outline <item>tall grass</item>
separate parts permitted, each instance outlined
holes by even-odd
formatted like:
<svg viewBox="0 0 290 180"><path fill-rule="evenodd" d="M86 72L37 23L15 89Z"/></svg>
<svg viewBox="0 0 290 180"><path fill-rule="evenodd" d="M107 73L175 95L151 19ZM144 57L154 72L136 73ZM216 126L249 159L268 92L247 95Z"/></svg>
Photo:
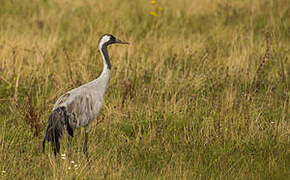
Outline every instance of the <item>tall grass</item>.
<svg viewBox="0 0 290 180"><path fill-rule="evenodd" d="M0 179L101 179L105 178L112 179L289 179L289 131L290 7L287 0L262 0L258 1L218 0L178 0L174 1L158 0L152 5L151 1L111 0L102 1L86 0L45 0L41 1L31 0L0 0ZM55 158L48 147L46 153L41 153L41 143L49 114L56 99L65 92L97 77L102 69L102 62L97 47L99 36L105 33L111 33L119 38L130 42L129 46L113 46L109 48L112 64L112 75L101 114L94 122L90 133L88 150L91 156L91 162L89 166L82 152L83 130L77 130L70 149L71 157L65 159ZM61 153L69 154L63 139ZM154 15L149 11L156 11Z"/></svg>

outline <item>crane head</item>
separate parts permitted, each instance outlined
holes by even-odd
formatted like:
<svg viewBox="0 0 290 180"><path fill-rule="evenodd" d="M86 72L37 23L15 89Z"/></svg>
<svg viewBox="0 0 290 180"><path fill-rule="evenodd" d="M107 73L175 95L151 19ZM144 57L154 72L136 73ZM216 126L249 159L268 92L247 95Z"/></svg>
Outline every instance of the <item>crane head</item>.
<svg viewBox="0 0 290 180"><path fill-rule="evenodd" d="M122 41L114 37L113 35L109 34L106 34L102 35L99 41L99 47L102 48L103 46L107 46L111 44L117 43L122 44L129 44L128 42Z"/></svg>

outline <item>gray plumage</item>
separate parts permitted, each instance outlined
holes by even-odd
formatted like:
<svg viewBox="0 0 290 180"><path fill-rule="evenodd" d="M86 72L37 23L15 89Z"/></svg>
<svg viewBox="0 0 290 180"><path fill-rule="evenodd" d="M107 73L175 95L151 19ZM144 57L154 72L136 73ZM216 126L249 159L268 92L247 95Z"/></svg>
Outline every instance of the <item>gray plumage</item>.
<svg viewBox="0 0 290 180"><path fill-rule="evenodd" d="M110 77L110 72L111 66L107 50L107 46L111 44L117 43L124 44L129 44L126 42L124 42L117 39L112 35L106 34L100 38L98 47L101 53L103 60L104 67L102 72L100 76L96 79L77 88L71 90L60 97L55 104L49 118L48 124L43 142L43 150L44 152L46 140L51 141L51 145L55 155L60 151L60 145L59 141L66 129L69 135L69 136L73 137L73 132L75 128L85 127L85 140L83 150L88 158L87 148L88 134L91 126L91 122L95 119L100 111L103 104L103 98L106 91L107 87Z"/></svg>

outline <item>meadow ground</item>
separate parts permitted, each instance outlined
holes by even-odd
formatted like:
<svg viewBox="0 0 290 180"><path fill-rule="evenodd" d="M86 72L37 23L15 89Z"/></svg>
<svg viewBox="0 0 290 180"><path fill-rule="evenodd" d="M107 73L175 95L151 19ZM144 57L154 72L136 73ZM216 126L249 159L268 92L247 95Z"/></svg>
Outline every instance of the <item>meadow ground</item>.
<svg viewBox="0 0 290 180"><path fill-rule="evenodd" d="M161 0L154 2L147 0L21 0L0 0L0 179L189 179L288 179L290 175L289 103L290 41L290 5L288 0L177 0L173 1ZM112 65L112 75L102 112L93 124L89 139L88 150L91 156L91 165L87 164L81 148L84 138L83 129L76 130L72 143L71 157L55 159L48 145L45 153L41 153L41 144L49 114L56 99L65 92L97 77L102 69L102 60L97 48L98 38L105 33L111 33L119 38L130 42L130 46L116 45L109 48ZM61 149L62 153L69 154L64 139Z"/></svg>

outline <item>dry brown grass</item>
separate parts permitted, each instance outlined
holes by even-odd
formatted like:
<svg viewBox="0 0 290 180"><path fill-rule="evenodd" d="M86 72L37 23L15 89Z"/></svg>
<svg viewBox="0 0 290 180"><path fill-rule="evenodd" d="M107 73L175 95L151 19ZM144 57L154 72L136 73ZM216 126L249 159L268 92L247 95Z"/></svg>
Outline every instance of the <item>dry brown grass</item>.
<svg viewBox="0 0 290 180"><path fill-rule="evenodd" d="M104 1L77 1L59 0L45 1L25 0L20 2L0 0L0 161L0 177L6 179L38 178L51 179L176 179L287 179L289 175L289 96L290 8L286 0L236 1L237 0L195 1L184 0L172 1L159 0L155 6L148 1L110 0ZM98 38L105 33L112 33L117 37L130 42L129 46L113 46L109 48L112 64L112 76L102 112L94 124L89 139L89 150L92 162L88 165L82 152L83 130L78 130L72 144L72 157L65 160L55 159L48 149L45 154L41 153L40 146L48 116L56 99L65 92L97 77L102 69L101 58L97 49ZM149 12L156 9L156 6L163 8L154 16L150 16ZM74 160L79 167L75 169L70 160ZM65 144L60 151L68 154Z"/></svg>

